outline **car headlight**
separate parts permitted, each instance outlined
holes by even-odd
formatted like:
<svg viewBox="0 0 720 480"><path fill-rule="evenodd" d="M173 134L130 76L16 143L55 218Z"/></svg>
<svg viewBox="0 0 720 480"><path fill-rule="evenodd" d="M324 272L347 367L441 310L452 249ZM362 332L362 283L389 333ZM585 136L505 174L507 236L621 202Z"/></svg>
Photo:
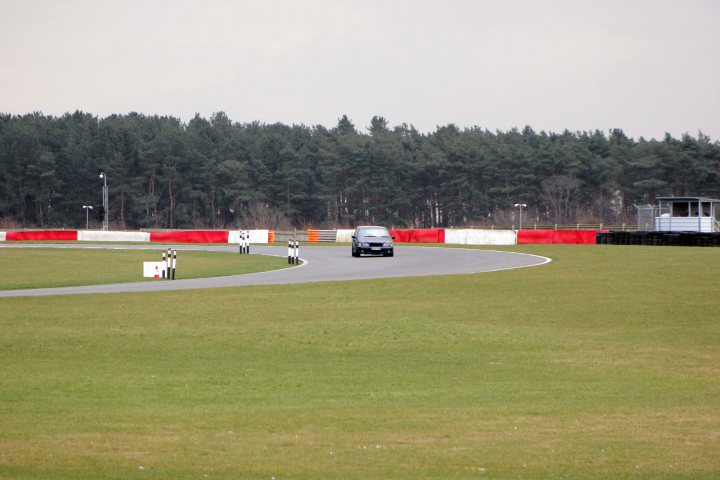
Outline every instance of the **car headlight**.
<svg viewBox="0 0 720 480"><path fill-rule="evenodd" d="M369 247L369 243L366 243L362 242L358 244L360 245L358 246L366 248Z"/></svg>
<svg viewBox="0 0 720 480"><path fill-rule="evenodd" d="M392 243L385 243L384 242L383 247L392 247Z"/></svg>

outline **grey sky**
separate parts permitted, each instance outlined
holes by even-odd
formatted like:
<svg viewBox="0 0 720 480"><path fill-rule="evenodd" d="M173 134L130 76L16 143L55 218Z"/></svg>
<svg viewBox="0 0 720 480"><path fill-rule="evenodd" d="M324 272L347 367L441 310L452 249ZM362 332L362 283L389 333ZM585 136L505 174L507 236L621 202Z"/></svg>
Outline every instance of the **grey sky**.
<svg viewBox="0 0 720 480"><path fill-rule="evenodd" d="M361 129L367 128L373 115L384 116L392 126L407 122L425 133L448 123L502 130L529 125L537 131L587 130L621 128L631 137L661 138L666 131L675 136L700 132L720 140L720 0L614 0L596 1L568 0L302 1L0 0L0 112L19 114L40 111L54 116L78 109L100 116L131 111L180 117L187 122L196 112L205 117L222 110L234 121L334 126L344 113Z"/></svg>

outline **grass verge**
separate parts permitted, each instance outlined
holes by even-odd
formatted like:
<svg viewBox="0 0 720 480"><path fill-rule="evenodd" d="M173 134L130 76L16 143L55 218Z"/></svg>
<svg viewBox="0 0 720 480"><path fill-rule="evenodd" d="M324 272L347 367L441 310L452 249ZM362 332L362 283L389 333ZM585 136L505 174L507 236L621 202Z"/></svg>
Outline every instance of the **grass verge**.
<svg viewBox="0 0 720 480"><path fill-rule="evenodd" d="M142 262L147 261L161 261L162 249L132 250L41 248L0 248L0 263L2 270L0 277L0 290L73 286L146 281L152 281L155 279L142 277ZM198 278L242 274L285 268L288 266L285 259L260 255L240 255L227 252L209 252L186 250L180 250L177 259L176 279Z"/></svg>
<svg viewBox="0 0 720 480"><path fill-rule="evenodd" d="M717 478L720 473L720 325L717 321L720 249L601 246L530 246L511 249L551 257L553 262L542 267L474 275L140 294L0 299L0 420L0 478L152 479L321 478Z"/></svg>

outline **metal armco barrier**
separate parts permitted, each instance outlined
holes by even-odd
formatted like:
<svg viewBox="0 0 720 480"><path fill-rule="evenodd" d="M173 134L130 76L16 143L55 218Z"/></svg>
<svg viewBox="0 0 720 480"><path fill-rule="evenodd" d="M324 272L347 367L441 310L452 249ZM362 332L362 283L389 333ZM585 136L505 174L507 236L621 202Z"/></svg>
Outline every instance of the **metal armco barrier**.
<svg viewBox="0 0 720 480"><path fill-rule="evenodd" d="M307 232L308 238L308 242L314 243L319 242L336 242L337 238L337 230L320 230L308 229Z"/></svg>

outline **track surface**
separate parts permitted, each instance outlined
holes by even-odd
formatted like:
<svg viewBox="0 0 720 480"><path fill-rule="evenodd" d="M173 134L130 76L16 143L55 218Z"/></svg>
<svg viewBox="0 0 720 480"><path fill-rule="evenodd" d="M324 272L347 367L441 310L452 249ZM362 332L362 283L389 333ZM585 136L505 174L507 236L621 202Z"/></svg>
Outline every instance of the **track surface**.
<svg viewBox="0 0 720 480"><path fill-rule="evenodd" d="M0 297L36 296L80 294L96 294L162 291L262 285L293 284L315 282L419 276L479 273L541 265L550 262L548 258L521 253L468 249L396 246L395 257L350 257L350 246L304 247L299 250L302 264L294 268L242 275L194 279L67 287L0 291ZM24 244L6 245L1 248L56 248L153 249L143 245L110 245ZM193 250L237 252L237 246L181 245L175 247L179 252ZM252 254L272 255L287 257L287 247L252 246ZM180 252L179 263L183 259ZM155 249L161 251L161 247Z"/></svg>

